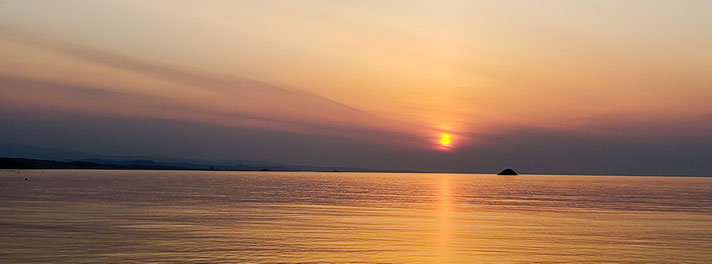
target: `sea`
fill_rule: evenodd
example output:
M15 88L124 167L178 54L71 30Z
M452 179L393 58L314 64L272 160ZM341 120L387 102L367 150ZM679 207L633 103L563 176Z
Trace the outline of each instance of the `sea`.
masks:
M534 175L504 176L482 174L298 172L141 171L106 170L2 170L0 174L0 263L712 263L712 177L673 177Z

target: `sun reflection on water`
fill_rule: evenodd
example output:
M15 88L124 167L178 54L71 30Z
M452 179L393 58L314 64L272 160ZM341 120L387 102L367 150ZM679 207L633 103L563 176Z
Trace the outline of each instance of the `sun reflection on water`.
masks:
M439 178L440 192L438 214L439 229L438 242L438 263L449 263L451 252L451 232L452 234L451 225L451 216L450 209L451 205L450 196L450 178L446 175L444 175Z

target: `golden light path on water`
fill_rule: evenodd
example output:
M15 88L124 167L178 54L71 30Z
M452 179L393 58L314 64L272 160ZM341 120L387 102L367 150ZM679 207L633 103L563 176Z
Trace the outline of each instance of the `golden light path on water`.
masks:
M451 206L450 195L450 180L448 175L442 175L439 180L440 188L440 203L438 211L439 227L438 256L438 263L450 263L451 247L451 237L452 229L450 208Z

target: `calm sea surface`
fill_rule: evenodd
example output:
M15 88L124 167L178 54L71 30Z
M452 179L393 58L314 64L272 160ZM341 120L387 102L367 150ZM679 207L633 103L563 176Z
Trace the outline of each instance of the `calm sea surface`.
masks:
M358 263L712 263L712 178L591 176L508 176L452 174L330 173L298 172L252 172L29 170L25 171L0 171L0 263Z

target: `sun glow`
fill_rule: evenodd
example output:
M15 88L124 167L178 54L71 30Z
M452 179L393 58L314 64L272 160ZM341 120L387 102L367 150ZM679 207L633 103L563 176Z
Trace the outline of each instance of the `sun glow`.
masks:
M445 133L441 133L440 136L440 141L439 141L441 146L447 147L451 145L452 141L452 135Z

